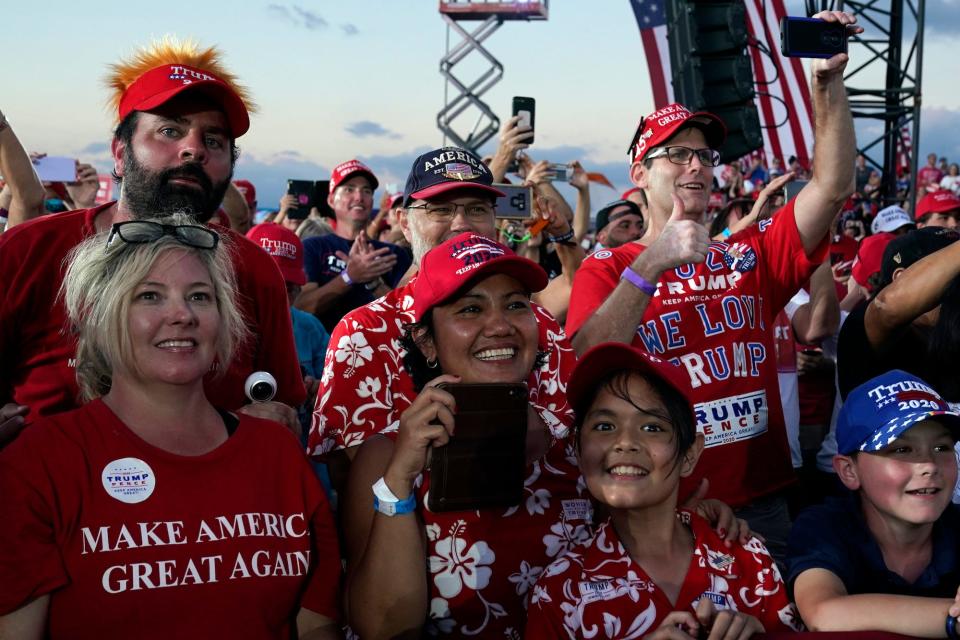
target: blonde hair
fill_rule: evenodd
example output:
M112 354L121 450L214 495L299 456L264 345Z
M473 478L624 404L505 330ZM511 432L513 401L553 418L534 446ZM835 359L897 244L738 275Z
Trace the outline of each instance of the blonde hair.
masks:
M230 256L232 248L224 235L215 250L187 246L172 235L164 235L152 242L133 244L118 238L108 246L108 231L89 238L73 249L66 259L67 265L61 291L71 328L77 334L76 375L82 402L105 395L111 389L114 369L120 364L136 371L128 322L129 309L134 289L149 273L159 258L170 251L180 251L198 258L210 274L220 319L216 345L216 356L219 363L217 376L225 372L235 351L251 335L236 302L237 291L235 275ZM170 225L201 225L193 218L185 214L174 214L150 221Z

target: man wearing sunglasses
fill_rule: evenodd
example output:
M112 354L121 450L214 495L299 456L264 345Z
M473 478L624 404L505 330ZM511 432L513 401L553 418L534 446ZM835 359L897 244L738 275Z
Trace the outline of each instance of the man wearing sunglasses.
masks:
M697 396L693 410L707 446L694 473L680 489L683 494L702 479L709 478L709 495L741 509L738 514L765 537L775 556L783 553L790 524L782 491L794 478L779 393L772 327L775 317L828 254L830 224L854 187L855 136L842 76L849 56L843 53L826 60L813 60L811 91L815 115L816 152L813 177L803 191L772 218L712 244L703 219L727 129L718 117L707 112L692 113L680 104L667 105L642 120L630 144L630 180L645 193L650 208L644 236L613 251L599 251L584 261L575 278L566 328L578 353L606 340L630 343L684 367ZM860 32L853 16L839 12L823 12L816 17L846 25L849 34Z
M77 342L67 326L59 291L64 262L72 249L87 237L125 221L148 220L176 211L188 212L201 222L208 222L222 201L237 157L236 139L249 129L248 96L220 62L217 49L166 40L141 51L130 61L113 66L110 79L118 123L112 143L115 179L120 183L119 200L96 208L66 212L25 223L0 236L0 268L9 282L0 303L0 447L27 421L77 407L77 393L73 361ZM297 430L295 406L303 402L305 394L297 360L283 279L270 257L255 244L223 227L211 226L232 245L241 309L256 340L241 346L225 374L207 377L206 391L213 404L228 411L240 410L284 423ZM153 229L150 225L129 225L118 229L113 240L145 242L156 233L174 233L188 244L217 242L203 231ZM271 373L278 382L276 402L246 405L244 382L250 373L261 370Z

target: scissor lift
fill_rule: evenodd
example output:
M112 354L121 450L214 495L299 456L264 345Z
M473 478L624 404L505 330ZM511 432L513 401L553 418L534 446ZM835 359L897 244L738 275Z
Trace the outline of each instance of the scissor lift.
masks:
M456 145L476 152L484 143L497 134L500 124L499 118L481 97L503 77L503 66L482 43L507 20L546 20L548 16L548 0L522 0L489 2L481 0L440 0L439 12L448 25L446 54L440 62L440 72L446 78L445 105L437 116L438 127L447 139ZM462 80L454 74L454 67L472 54L471 59L481 63L484 58L489 66L471 81ZM470 110L478 115L470 131L463 135L454 130L454 122ZM450 43L451 30L459 34L462 39L457 45L451 48ZM481 22L471 32L460 24L467 21ZM457 93L451 98L448 91L452 84Z

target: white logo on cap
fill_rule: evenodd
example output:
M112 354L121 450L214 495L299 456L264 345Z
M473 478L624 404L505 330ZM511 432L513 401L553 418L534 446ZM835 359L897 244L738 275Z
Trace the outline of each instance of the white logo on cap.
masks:
M115 460L105 466L102 473L102 483L108 495L124 503L133 504L143 502L151 496L156 486L156 477L150 466L144 461L137 458L128 457Z

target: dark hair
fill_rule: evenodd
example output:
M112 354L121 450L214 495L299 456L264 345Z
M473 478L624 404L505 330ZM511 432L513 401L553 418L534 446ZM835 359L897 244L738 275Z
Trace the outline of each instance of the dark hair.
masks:
M140 113L139 111L131 111L127 116L123 118L114 131L114 138L124 143L127 148L130 148L133 136L135 132ZM237 147L235 139L231 137L230 140L231 162L231 169L233 169L240 154L240 149ZM118 184L122 181L122 177L118 175L115 169L111 171L114 182Z
M400 340L401 347L405 352L402 359L405 370L411 376L414 388L418 393L433 379L443 374L442 368L437 361L433 367L428 365L427 360L421 351L420 346L426 338L434 336L432 309L425 314L423 319L417 323L410 323L404 326L404 333ZM534 364L534 369L542 368L547 362L549 355L548 351L538 348Z
M955 372L955 365L960 359L960 276L953 279L945 289L941 297L939 316L927 339L928 373L932 386L949 402L960 402L960 380Z
M665 407L674 430L676 444L675 463L679 463L694 443L697 435L696 427L690 405L685 397L660 377L645 375L633 369L621 369L609 372L598 380L589 394L574 408L575 414L574 428L577 447L579 451L581 436L581 429L587 412L600 391L606 390L640 410L645 410L634 401L629 392L629 380L632 375L639 375L648 383Z

